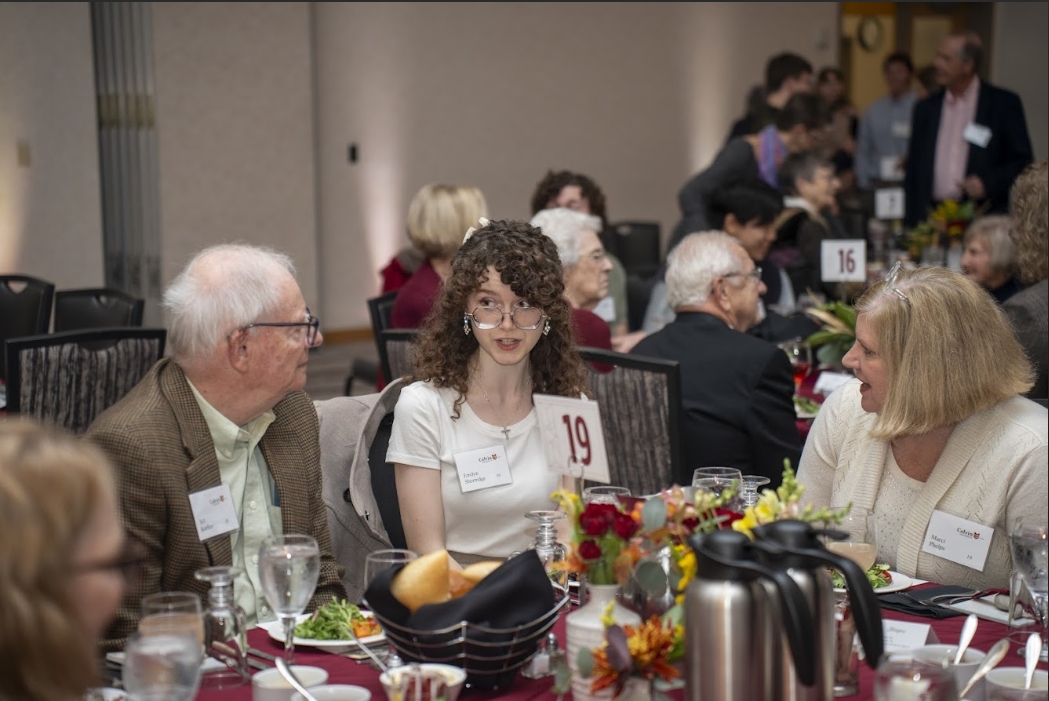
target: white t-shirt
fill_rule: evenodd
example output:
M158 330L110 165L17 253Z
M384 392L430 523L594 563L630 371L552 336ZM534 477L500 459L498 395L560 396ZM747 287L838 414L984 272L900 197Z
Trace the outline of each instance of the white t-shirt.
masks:
M515 551L524 551L534 540L535 523L525 517L526 512L556 508L549 495L560 487L560 476L547 469L534 408L522 421L509 426L509 439L504 436L502 427L488 424L480 420L465 401L461 405L460 418L452 419L457 390L433 387L429 382L416 382L401 390L395 409L395 416L386 458L387 462L440 470L446 534L446 548L451 551L503 559ZM464 493L461 489L454 457L456 453L502 445L510 467L512 480L510 484Z

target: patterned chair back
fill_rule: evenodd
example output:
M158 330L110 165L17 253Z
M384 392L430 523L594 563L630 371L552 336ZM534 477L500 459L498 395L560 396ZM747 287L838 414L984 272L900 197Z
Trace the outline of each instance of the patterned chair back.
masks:
M670 486L676 481L683 468L680 440L680 425L682 408L679 364L675 361L632 355L591 348L580 348L580 354L588 364L590 389L599 405L612 485L627 487L634 496L650 495ZM593 365L614 366L611 371L603 372L593 369Z
M50 282L23 275L0 275L0 350L6 340L16 338L41 334L46 334L49 330L55 286ZM0 355L0 379L4 379L6 375L4 358Z
M5 350L9 371L7 391L7 409L9 413L32 417L82 434L98 415L125 396L163 355L167 330L156 328L112 328L26 337L7 341Z
M412 344L419 331L414 329L398 329L392 330L388 329L381 332L380 358L384 375L388 382L412 373L412 367L410 353Z

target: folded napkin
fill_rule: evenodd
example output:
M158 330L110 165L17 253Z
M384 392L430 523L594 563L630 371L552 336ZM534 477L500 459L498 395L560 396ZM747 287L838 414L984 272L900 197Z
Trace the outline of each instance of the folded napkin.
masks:
M878 599L880 606L885 609L926 618L943 619L966 614L935 603L924 604L920 602L939 595L956 595L961 596L976 593L971 589L956 585L946 585L916 590L880 595Z

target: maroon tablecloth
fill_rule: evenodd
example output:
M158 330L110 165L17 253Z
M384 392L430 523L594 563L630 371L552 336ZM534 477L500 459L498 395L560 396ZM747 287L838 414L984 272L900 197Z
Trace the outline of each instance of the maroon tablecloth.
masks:
M329 683L352 684L368 688L376 701L384 701L385 694L378 680L379 673L368 665L329 653L300 648L296 652L296 664L316 665L329 671ZM489 699L500 698L521 701L529 699L555 699L555 695L551 693L552 679L531 680L519 676L510 688L491 692L468 691L464 699ZM884 610L882 615L888 619L931 624L941 643L952 644L958 640L965 617L961 616L942 620L932 620ZM1009 632L1007 626L982 619L970 647L986 651ZM219 691L203 691L197 695L198 701L251 701L251 686L245 686L238 689ZM283 647L262 630L256 629L249 632L249 643L252 647L279 655ZM870 701L873 697L872 687L875 671L864 665L861 669L859 693L848 698L860 701ZM1008 654L1000 666L1022 666L1024 659L1017 654L1017 645L1012 645ZM564 616L555 625L554 631L564 644ZM684 698L683 690L670 693L672 699L680 700ZM1046 669L1045 663L1041 663L1039 668Z

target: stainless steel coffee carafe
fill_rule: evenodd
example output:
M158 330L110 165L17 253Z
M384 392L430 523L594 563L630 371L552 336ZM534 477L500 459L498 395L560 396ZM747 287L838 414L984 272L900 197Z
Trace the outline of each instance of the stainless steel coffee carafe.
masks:
M689 541L697 558L697 575L687 587L685 598L686 660L686 698L690 701L754 701L776 699L780 663L780 636L782 631L788 642L795 678L803 684L815 683L814 617L798 584L784 571L768 567L759 561L759 544L750 541L744 534L731 531L718 531L695 536Z

